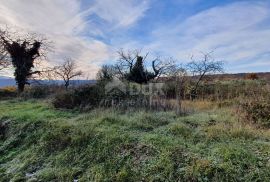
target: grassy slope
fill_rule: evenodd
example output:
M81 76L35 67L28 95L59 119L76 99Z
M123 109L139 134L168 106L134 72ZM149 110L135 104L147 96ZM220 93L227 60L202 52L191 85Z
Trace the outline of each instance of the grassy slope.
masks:
M53 110L45 101L22 101L11 100L0 102L0 113L1 123L6 122L5 138L0 139L0 181L72 181L77 178L81 181L188 181L194 180L203 181L268 181L270 177L270 131L256 129L251 126L238 123L229 108L217 109L203 109L203 104L196 104L202 110L185 117L178 117L173 113L166 112L153 113L140 111L125 113L107 110L97 110L84 114Z

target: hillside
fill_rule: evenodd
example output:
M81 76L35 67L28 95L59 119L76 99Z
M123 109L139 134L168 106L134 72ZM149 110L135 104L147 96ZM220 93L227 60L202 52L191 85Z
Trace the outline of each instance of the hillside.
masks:
M270 160L269 156L270 146L269 140L270 136L269 130L259 129L251 125L239 121L231 106L220 108L214 103L205 101L185 102L185 106L195 109L192 113L186 116L177 116L172 112L121 111L113 110L103 110L97 109L87 113L80 113L76 111L58 111L52 108L47 100L38 100L20 101L14 100L0 101L0 181L71 181L75 180L82 181L268 181L270 177Z
M1 76L0 77L0 88L3 87L8 86L12 86L16 85L16 83L14 79L14 78L7 77Z
M11 86L15 86L16 84L15 80L14 79L14 78L0 76L0 88L2 87ZM59 80L48 81L46 80L39 80L31 81L30 79L30 83L32 83L32 85L37 84L63 84L63 81ZM92 84L97 82L94 80L72 80L71 83L71 85L75 85L90 84L88 83Z
M210 80L216 79L221 80L234 80L245 79L246 77L249 73L237 73L235 74L227 74L209 75L204 78ZM16 84L15 80L13 78L0 76L0 89L1 87L10 86L15 86ZM96 83L96 80L74 80L70 83L74 85L79 85L91 83ZM270 82L270 72L266 72L264 73L255 73L258 77L259 79L263 79L267 81L268 82ZM62 84L63 82L59 80L55 80L50 82L46 81L43 81L39 80L38 83L47 84ZM163 80L161 77L160 80ZM38 82L34 82L34 84L36 83Z
M221 74L217 75L218 79L223 80L233 80L246 79L247 77L250 73L236 73L234 74ZM257 73L253 73L256 74L259 79L263 79L269 82L270 82L270 72L261 72Z

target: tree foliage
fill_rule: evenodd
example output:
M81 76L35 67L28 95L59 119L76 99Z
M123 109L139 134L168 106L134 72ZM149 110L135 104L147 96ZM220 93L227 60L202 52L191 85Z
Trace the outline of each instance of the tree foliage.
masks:
M38 37L34 35L28 35L20 36L19 34L13 35L6 31L0 30L1 34L0 35L0 43L3 48L4 56L9 56L11 60L12 64L15 69L14 73L15 79L17 83L19 92L23 92L26 84L29 84L29 78L33 75L39 73L39 71L32 71L35 66L35 61L42 55L41 52L41 48L43 44L44 40L38 39Z
M142 56L140 55L140 51L136 50L134 51L130 51L126 52L122 50L121 50L119 51L118 52L119 56L119 60L117 65L116 66L120 75L126 80L140 84L148 83L149 81L154 79L165 73L167 69L171 66L171 62L164 62L162 61L158 58L154 59L151 63L152 69L152 71L148 71L146 67L146 59L148 55Z

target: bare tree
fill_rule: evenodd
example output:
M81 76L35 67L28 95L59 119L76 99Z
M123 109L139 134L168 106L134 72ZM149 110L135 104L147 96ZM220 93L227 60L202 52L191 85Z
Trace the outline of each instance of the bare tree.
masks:
M143 56L139 55L141 54L139 50L129 51L125 52L122 48L118 53L119 57L118 64L117 62L116 67L120 76L125 79L129 81L135 82L140 84L147 83L151 80L157 78L161 75L165 73L172 64L171 63L167 61L163 61L159 58L154 59L151 63L152 69L152 71L148 71L145 65L146 63L146 59L148 55L148 53Z
M224 62L220 61L215 61L213 57L210 55L214 52L209 52L211 53L202 53L203 55L203 59L198 61L193 60L193 55L191 58L192 60L189 64L188 62L187 68L192 74L196 81L195 80L195 85L192 89L191 92L191 96L192 100L196 97L197 93L197 90L199 85L203 79L207 74L215 74L219 72L223 72L224 70Z
M55 82L57 78L56 71L56 67L44 67L43 65L43 67L39 69L39 74L33 75L31 78L31 83L33 83L41 85L45 83L44 81L49 81L47 82L51 84L55 83Z
M1 43L0 41L0 70L1 70L10 66L11 64L11 62L8 58L8 53L6 52L4 47Z
M41 57L45 55L46 44L46 40L42 39L38 36L34 34L21 35L18 33L13 33L6 31L0 29L0 44L2 49L1 56L5 61L1 61L2 65L6 66L9 64L5 58L9 56L12 64L15 69L14 75L18 86L19 93L24 91L25 84L30 84L28 81L32 75L40 73L40 71L34 71L36 60Z
M116 72L116 67L112 65L103 65L99 71L98 72L96 78L97 76L97 80L102 81L108 81L112 80L115 75L116 75L117 71Z
M175 84L176 101L177 103L176 112L178 115L182 114L182 90L184 89L185 83L186 82L188 77L187 76L187 72L185 68L181 65L173 65L175 66L171 67L169 74L169 78L173 79L174 80L176 85Z
M64 82L64 85L66 89L67 90L70 84L70 81L74 78L82 75L83 74L81 70L77 70L77 66L74 60L70 58L67 58L62 65L55 67L55 72L56 76L61 78Z

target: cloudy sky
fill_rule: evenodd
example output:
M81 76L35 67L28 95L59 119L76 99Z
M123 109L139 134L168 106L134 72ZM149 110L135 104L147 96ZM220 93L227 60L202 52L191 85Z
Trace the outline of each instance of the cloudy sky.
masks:
M82 69L87 72L87 76L93 77L101 64L112 63L116 60L115 53L119 48L132 49L141 49L152 54L167 57L173 57L181 63L189 62L191 55L196 55L200 52L214 51L213 55L216 60L226 61L226 72L261 72L270 71L270 0L265 0L0 0L0 26L8 25L24 31L40 32L53 41L54 51L49 54L49 64L55 64L62 61L66 57L70 57L79 61Z

